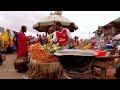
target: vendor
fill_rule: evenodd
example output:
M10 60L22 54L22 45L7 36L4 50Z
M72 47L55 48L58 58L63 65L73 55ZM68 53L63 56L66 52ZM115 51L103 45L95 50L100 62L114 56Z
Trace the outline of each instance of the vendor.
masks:
M66 28L63 28L60 22L56 22L55 28L56 30L53 36L53 39L51 41L51 48L53 44L56 44L60 46L65 46L63 47L68 49L69 47L69 45L71 45L73 41L70 31Z
M52 39L53 35L53 31L52 26L48 31L48 40L47 47L51 48L50 47L50 42Z
M77 36L74 37L73 45L75 49L79 49L79 41Z
M27 41L31 39L29 38L28 38L25 34L27 30L27 27L25 26L23 26L22 25L21 30L18 34L18 54L17 52L18 56L16 57L21 58L22 57L26 57L28 53L27 52Z
M83 45L84 43L83 39L80 39L79 42L79 49L83 49Z

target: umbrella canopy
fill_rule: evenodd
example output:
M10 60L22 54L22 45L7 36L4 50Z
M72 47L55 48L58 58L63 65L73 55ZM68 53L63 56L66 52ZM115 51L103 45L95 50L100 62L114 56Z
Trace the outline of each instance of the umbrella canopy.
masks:
M75 25L73 21L72 23L72 21L68 19L63 16L62 17L60 12L55 12L53 15L52 12L50 16L47 16L40 20L37 24L33 25L33 28L37 30L38 31L43 32L47 32L50 26L55 25L53 24L57 21L60 21L63 27L67 28L72 32L74 32L74 30L78 29L76 25ZM59 15L59 13L60 13L60 14Z
M114 36L112 40L120 40L120 34L116 34L118 35Z

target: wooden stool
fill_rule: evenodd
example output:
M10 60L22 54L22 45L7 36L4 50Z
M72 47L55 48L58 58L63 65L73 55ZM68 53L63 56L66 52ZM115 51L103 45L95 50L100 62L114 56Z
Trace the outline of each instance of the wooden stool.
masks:
M106 70L108 66L107 64L109 64L105 62L105 64L103 61L103 63L96 61L95 61L91 68L92 77L94 78L101 79L106 79L106 73L107 71ZM100 68L101 70L101 72L100 77L96 77L94 71L95 68Z
M108 66L113 64L114 62L114 58L119 58L119 55L110 55L112 56L107 56L95 57L95 59L92 66L91 67L91 71L93 78L106 79L106 75ZM94 71L95 66L96 68L100 68L101 70L101 72L100 77L96 77Z

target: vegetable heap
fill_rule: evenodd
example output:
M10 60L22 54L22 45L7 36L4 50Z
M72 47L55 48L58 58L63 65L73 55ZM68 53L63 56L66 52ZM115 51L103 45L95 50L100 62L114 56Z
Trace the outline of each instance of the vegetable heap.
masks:
M51 50L52 54L53 53L57 51L64 50L62 49L64 48L57 45L53 44Z
M31 53L31 57L34 61L35 60L39 62L49 63L54 62L58 62L59 60L56 56L52 56L50 49L49 49L44 46L43 46L39 43L35 44L34 44L28 47L28 51Z

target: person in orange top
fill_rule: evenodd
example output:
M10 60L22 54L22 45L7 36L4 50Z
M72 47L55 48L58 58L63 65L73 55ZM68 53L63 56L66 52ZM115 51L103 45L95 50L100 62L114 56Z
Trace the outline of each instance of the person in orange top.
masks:
M50 48L50 43L52 39L53 35L53 31L51 27L48 31L48 40L47 47Z
M83 45L84 43L83 39L80 39L79 44L79 48L82 49L83 49Z
M77 36L74 37L73 45L75 49L79 49L79 41Z

